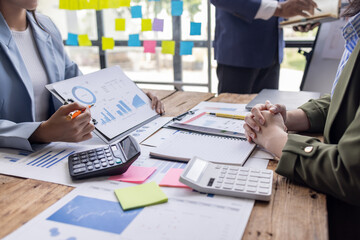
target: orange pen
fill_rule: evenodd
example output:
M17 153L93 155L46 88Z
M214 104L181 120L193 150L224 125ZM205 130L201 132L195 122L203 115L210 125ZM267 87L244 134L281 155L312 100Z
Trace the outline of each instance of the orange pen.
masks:
M80 115L80 114L86 110L86 108L85 108L81 110L77 110L70 113L69 114L67 117L67 119L73 119ZM94 104L93 104L87 106L90 108L94 106Z

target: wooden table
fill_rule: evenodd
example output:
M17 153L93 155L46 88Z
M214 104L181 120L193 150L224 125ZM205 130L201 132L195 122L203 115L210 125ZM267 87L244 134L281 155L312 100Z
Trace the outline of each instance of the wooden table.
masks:
M273 181L273 192L271 201L267 203L256 201L244 234L242 239L328 239L328 231L326 201L326 196L310 189L293 183L287 179L275 173ZM70 187L52 183L3 175L0 174L0 239L18 228L57 201L71 191L74 187ZM206 101L236 103L247 103L256 95L221 94L217 97L210 93L202 93L158 90L153 92L161 98L165 105L166 112L165 116L176 116L188 110L196 105L201 101ZM269 161L268 168L274 170L277 164L277 161Z

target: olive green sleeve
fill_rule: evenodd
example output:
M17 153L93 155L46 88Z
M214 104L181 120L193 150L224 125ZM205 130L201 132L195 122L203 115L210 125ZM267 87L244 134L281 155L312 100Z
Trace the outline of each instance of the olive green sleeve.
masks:
M295 181L309 186L317 190L333 196L352 204L360 205L360 113L360 108L358 107L355 117L346 130L338 144L329 144L323 143L312 137L302 136L295 134L289 134L287 142L284 149L276 171L279 174L287 177Z
M312 99L308 102L299 107L301 109L305 112L308 118L310 123L310 127L309 131L312 132L322 132L324 128L327 115L331 100L330 95L324 95L324 96L316 100Z

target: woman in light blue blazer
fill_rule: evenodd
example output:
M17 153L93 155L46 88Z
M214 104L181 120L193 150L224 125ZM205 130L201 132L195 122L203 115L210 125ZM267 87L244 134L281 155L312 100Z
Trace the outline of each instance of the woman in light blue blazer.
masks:
M64 49L60 33L52 21L48 17L34 13L37 6L37 0L0 0L0 131L0 147L6 147L32 150L31 143L44 143L56 141L79 142L91 138L91 133L95 126L90 122L91 116L89 109L72 121L68 121L66 117L71 111L85 109L80 104L74 103L62 106L56 111L53 100L45 88L45 84L51 83L82 75L77 65L69 59ZM149 93L147 94L152 100L152 106L160 113L164 112L164 107L157 97Z

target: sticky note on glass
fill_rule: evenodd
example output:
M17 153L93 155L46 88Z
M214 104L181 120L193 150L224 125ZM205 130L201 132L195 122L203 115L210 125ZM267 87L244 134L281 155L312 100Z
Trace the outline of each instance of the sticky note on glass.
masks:
M106 50L113 49L115 44L114 40L115 39L111 38L102 37L102 50Z
M121 7L130 7L130 0L120 0L120 4L119 2L120 6Z
M98 1L96 0L80 0L78 1L79 7L79 9L97 9L98 7Z
M68 2L68 10L79 10L79 5L78 1L74 1L70 0Z
M78 38L79 46L92 46L92 43L89 38L87 34L81 34L83 35L78 35Z
M183 1L171 1L171 12L172 16L181 16L183 12Z
M162 41L162 49L161 53L166 54L170 54L174 55L175 53L175 41Z
M60 0L59 3L59 9L68 9L69 7L68 0Z
M186 185L180 182L179 181L180 176L182 173L184 169L181 169L171 168L164 177L161 181L159 185L161 186L172 187L191 188Z
M78 46L78 36L77 34L69 33L68 32L68 37L66 41L66 45L74 46Z
M115 19L115 30L118 31L125 31L125 27L126 21L125 19Z
M155 18L153 21L152 28L153 31L163 31L164 21L163 19L159 19Z
M131 8L131 12L132 18L142 18L142 7L140 6L132 6Z
M135 186L125 188L117 189L115 190L115 194L119 201L121 205L123 210L127 210L157 204L164 203L168 201L167 197L158 185L154 182L149 182L151 183L147 183Z
M191 22L190 25L190 35L201 35L201 23Z
M151 31L152 29L152 23L151 19L142 19L141 24L141 31Z
M128 46L137 47L141 46L141 43L139 39L139 34L131 34L129 35Z
M192 51L194 44L194 42L190 41L181 41L180 44L180 55L192 55Z
M143 41L144 51L144 53L155 53L156 47L156 41Z
M142 183L146 181L156 170L156 168L154 167L149 167L133 166L134 165L130 166L126 172L121 175L117 175L109 177L109 180L120 181L124 182L137 183Z

